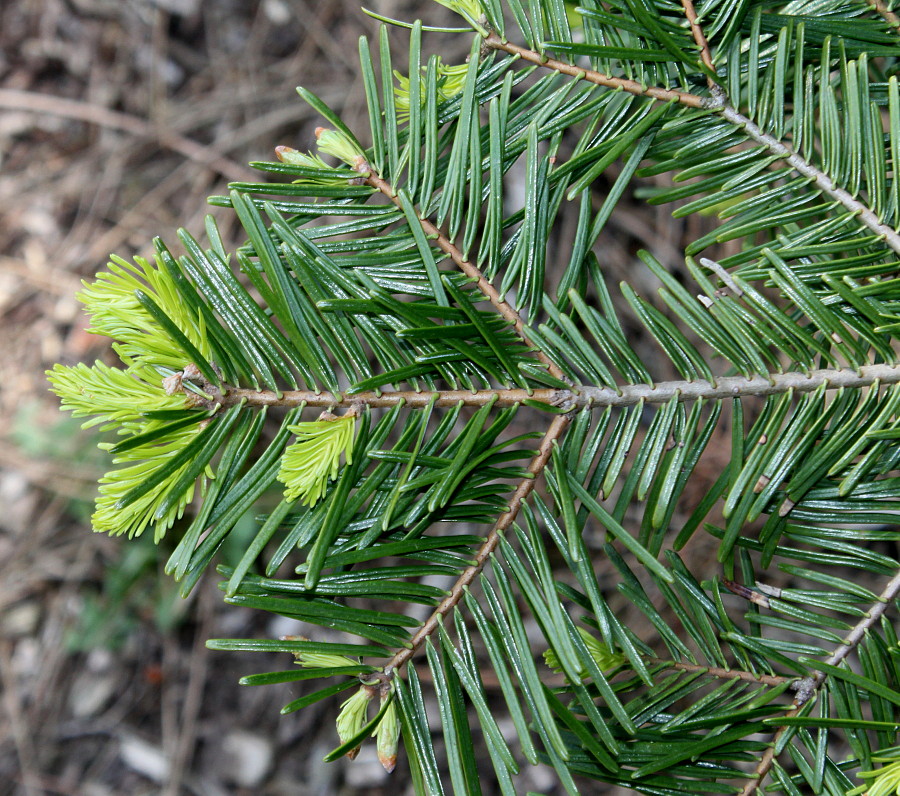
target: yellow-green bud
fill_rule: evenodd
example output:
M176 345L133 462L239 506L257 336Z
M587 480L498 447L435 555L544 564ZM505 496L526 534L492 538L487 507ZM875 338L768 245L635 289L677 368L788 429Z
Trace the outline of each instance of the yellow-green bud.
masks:
M377 743L377 752L379 760L384 768L389 773L393 771L396 765L398 745L401 727L395 701L391 701L386 710L374 733ZM390 693L382 695L382 703L387 699L392 699Z
M626 658L623 654L615 652L608 646L579 626L578 631L598 669L604 671L615 668L625 662ZM561 671L560 662L554 650L548 649L544 654L544 659L547 666L557 672ZM589 675L586 669L578 673L583 678L587 678Z
M436 76L437 98L441 101L447 101L463 91L467 72L469 68L469 64L445 65L438 55L436 70ZM410 111L410 78L395 70L394 75L399 85L394 87L395 105L398 116L402 119L408 118ZM426 68L423 67L419 75L420 91L420 102L425 103L425 74Z
M459 14L476 30L482 35L487 35L488 32L483 25L486 16L483 8L478 0L435 0L440 4Z
M341 131L320 127L315 130L318 149L322 152L333 156L344 162L360 173L368 173L368 166L364 154L355 143Z
M288 165L300 166L305 168L316 169L329 169L326 163L317 156L310 153L305 153L287 146L276 146L275 151L276 157L282 162Z
M317 421L300 423L288 428L297 436L297 441L286 449L282 457L282 463L278 478L286 486L285 495L286 500L300 499L302 504L313 505L325 494L329 480L337 477L339 471L341 454L345 455L347 464L351 464L356 414L352 411L342 416L324 412Z
M359 690L343 703L336 724L337 731L341 744L345 743L361 731L367 720L366 716L368 706L374 695L372 689L362 685ZM347 757L354 759L358 753L359 745L347 753Z
M318 653L301 651L293 652L296 663L305 668L328 668L355 667L360 665L359 660L354 660L346 656L324 653ZM290 641L308 641L308 638L301 636L283 636L281 640Z

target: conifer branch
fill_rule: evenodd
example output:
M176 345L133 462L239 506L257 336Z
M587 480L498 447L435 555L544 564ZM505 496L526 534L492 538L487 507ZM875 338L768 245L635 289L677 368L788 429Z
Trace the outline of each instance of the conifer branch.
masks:
M448 595L420 627L410 641L410 645L400 650L384 667L385 675L392 676L418 651L427 638L437 630L442 621L462 599L466 591L480 573L499 543L501 536L514 522L524 501L534 489L538 478L543 472L551 457L554 442L560 439L570 422L569 415L557 415L550 425L528 467L528 476L519 483L512 495L506 512L500 516L476 554L474 563L462 572Z
M749 118L730 105L725 105L719 111L723 118L744 129L748 136L758 143L763 144L774 155L784 160L793 167L795 171L811 180L823 193L836 201L859 218L861 222L883 240L888 247L900 255L900 233L881 221L876 213L845 190L837 186L829 176L771 135L763 131Z
M790 164L798 173L812 181L825 195L829 196L855 215L894 251L900 254L900 233L883 223L876 213L845 190L837 186L827 174L792 150L778 139L763 131L748 117L732 106L724 103L724 95L720 90L714 91L713 97L705 98L689 93L644 86L634 81L611 77L592 70L587 70L553 59L548 58L534 51L502 41L495 33L484 38L486 46L517 55L530 62L593 83L664 101L676 101L680 104L690 107L715 110L725 119L744 130L751 139L763 145L774 155Z
M508 788L519 754L504 742L481 692L484 683L501 683L524 758L604 781L620 780L624 764L636 793L723 788L761 794L799 724L825 728L832 720L805 718L817 700L849 715L828 728L896 729L890 695L893 638L885 612L900 605L900 571L891 577L866 543L898 498L900 370L884 246L900 254L900 231L890 228L897 203L897 142L864 92L883 74L885 23L900 30L889 0L868 0L871 19L848 21L846 35L859 59L826 86L818 49L792 46L790 8L751 32L779 42L772 70L723 63L699 0L679 0L680 41L671 40L666 3L651 3L631 17L598 7L590 12L604 36L572 42L556 0L532 0L511 10L526 42L557 35L564 62L508 42L486 26L500 23L501 0L437 0L465 18L485 46L513 56L485 70L421 59L421 23L412 25L408 76L392 84L390 40L379 39L383 102L370 49L361 49L371 130L388 133L395 162L413 164L423 131L430 154L425 180L435 192L484 179L478 154L458 160L473 124L490 131L493 160L520 157L523 128L531 132L526 202L500 191L472 199L470 235L493 235L489 268L468 252L457 232L404 191L397 175L374 173L362 146L339 116L305 88L299 93L334 126L316 129L318 155L278 146L275 171L298 178L289 186L237 184L229 200L248 236L235 270L213 220L207 220L208 250L183 230L181 258L157 240L155 261L116 258L79 295L96 333L111 337L122 366L56 366L48 375L65 408L119 439L100 443L116 467L102 477L94 529L137 535L151 527L158 542L200 491L204 500L166 566L190 590L243 515L276 488L281 493L228 579L227 600L353 634L367 643L254 639L218 640L214 648L293 651L303 671L249 676L246 685L344 676L354 678L316 692L314 698L356 687L338 715L336 759L373 734L383 766L394 769L402 723L413 776L430 793L446 781L465 794L482 774L467 727L481 725L499 779ZM745 239L731 269L701 258L711 273L676 285L658 260L642 258L672 294L658 307L626 279L621 306L609 291L609 273L594 261L573 273L635 175L636 160L689 183L653 193L656 202L698 197L684 212L726 209L722 239ZM676 549L708 519L725 518L716 561L729 562L740 534L765 515L763 570L786 558L785 570L819 585L794 594L823 613L792 611L769 631L738 610L759 634L752 665L734 669L706 594L709 577L767 612L773 588L741 586L689 557L667 569L657 556L713 447L728 447L728 461L677 536ZM675 651L692 640L699 657L629 653L653 678L634 677L624 652L594 636L610 606L576 532L586 510L649 572L666 580L683 573L682 588L643 592L637 568L618 566L623 593ZM526 259L563 220L541 184L547 174L540 153L576 122L580 140L552 195L583 197L575 226L559 226L578 254L564 277ZM550 462L562 474L520 556L505 543ZM504 297L505 285L531 297L564 293L573 301L538 329L539 312ZM547 673L517 668L536 652L519 621L529 606L542 617ZM633 76L679 75L654 87L587 68L593 59L653 64ZM553 695L559 678L576 687L591 672L611 672L592 684L608 711ZM638 145L598 216L591 203L594 177ZM415 675L421 668L439 701L446 756L434 744ZM369 284L376 277L394 298L387 304L356 298L327 301L335 285ZM760 230L782 230L774 247L791 251L773 282L756 246ZM494 624L466 593L485 578L488 561L503 584L502 603L485 590ZM649 335L682 380L652 381L653 356L628 338ZM340 256L311 260L290 250L294 225ZM827 750L788 775L819 791L831 759ZM874 795L900 784L900 762L858 775ZM818 647L838 612L871 609L826 651ZM416 240L383 240L384 214L396 206ZM580 644L567 644L564 617L575 604L586 611ZM433 520L480 524L478 535L432 532ZM535 65L558 71L523 91L509 92ZM844 574L845 565L886 584L878 597ZM654 728L630 714L635 699L669 721ZM476 77L479 97L494 97L489 127L470 103ZM519 406L537 410L525 435L508 426ZM778 628L788 625L817 644L779 645ZM452 572L455 583L446 592L422 580L434 572ZM897 132L897 85L888 83L889 127ZM766 404L750 423L729 400ZM436 389L464 384L469 373L481 374L484 390ZM716 30L735 33L743 20L716 14ZM797 500L803 508L788 531L778 521ZM497 678L472 642L473 633L485 640ZM292 557L306 556L292 577L276 578ZM359 594L390 604L383 610L354 605ZM773 198L793 172L787 187L799 210ZM457 693L461 683L478 717L473 723ZM410 603L429 605L425 615L409 620ZM407 389L424 372L430 390ZM438 308L414 285L431 285ZM377 207L355 206L374 191ZM646 133L669 119L655 142ZM512 232L524 215L526 238ZM325 154L353 169L329 167ZM851 686L839 700L834 683ZM764 725L769 743L754 741Z
M705 67L715 75L715 67L713 63L708 42L702 28L699 23L695 8L692 0L681 0L685 15L690 25L693 37L699 49L701 60ZM715 92L718 87L712 77L708 77L708 84L712 92Z
M730 669L666 660L657 658L647 657L642 660L649 666L658 666L693 673L703 673L718 679L734 680L738 679L743 681L773 686L777 686L787 683L794 683L798 681L798 677L787 677L774 675L758 674L743 670Z
M877 623L890 605L900 596L900 571L898 571L888 583L873 605L866 614L853 628L842 643L824 663L831 666L838 666L860 644L869 629ZM738 796L751 796L761 785L771 769L775 759L777 744L789 727L781 726L776 732L771 744L762 757L754 772L752 779L744 788ZM823 671L819 671L814 675L799 681L792 709L785 714L785 718L792 718L798 715L803 706L813 697L829 675Z
M507 320L526 344L534 350L538 358L548 369L549 374L559 379L563 379L564 375L557 365L541 351L535 347L529 339L526 330L526 325L519 313L503 298L492 284L482 273L479 268L465 257L458 247L431 222L417 211L416 215L427 237L434 239L436 244L453 262L461 271L474 280L478 289L485 295L501 316ZM368 172L367 183L378 190L402 210L402 205L393 186L374 172L368 163L360 163L355 167L362 173Z
M812 392L824 386L828 389L855 389L900 383L900 364L876 364L858 368L822 369L770 374L766 376L724 376L716 380L670 381L654 384L631 384L613 388L582 385L568 389L524 389L362 392L353 394L307 391L259 391L251 389L233 389L222 395L212 384L202 384L201 389L212 397L205 399L195 393L189 393L191 403L211 410L217 405L224 409L241 403L250 406L294 407L304 405L311 407L353 406L392 407L400 403L409 408L423 408L435 399L435 406L482 406L494 400L496 407L508 407L528 401L567 411L589 406L595 408L632 406L638 404L662 404L671 401L711 400L783 394L790 391L798 394Z
M499 50L518 56L524 60L594 84L620 90L639 96L645 96L662 101L676 101L680 104L696 108L709 108L718 106L717 100L681 91L643 85L637 81L609 76L593 70L587 70L552 58L504 40L495 33L491 33L483 39L485 46L492 49Z

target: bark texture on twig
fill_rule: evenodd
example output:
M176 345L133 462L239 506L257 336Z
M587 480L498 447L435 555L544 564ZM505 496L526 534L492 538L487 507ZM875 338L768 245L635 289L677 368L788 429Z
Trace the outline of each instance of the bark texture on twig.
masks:
M360 392L353 394L307 391L284 391L280 393L247 389L233 389L222 395L209 385L204 385L205 391L214 397L209 406L229 407L245 401L247 406L317 407L363 405L371 407L391 407L401 403L410 408L422 408L434 400L436 406L443 407L459 405L482 406L491 401L498 407L507 407L527 401L566 411L585 407L630 406L638 404L661 404L670 401L715 400L783 394L790 391L798 394L812 392L818 389L861 388L900 383L900 364L879 364L852 368L811 370L807 372L772 373L766 376L726 376L716 380L670 381L653 384L623 385L617 389L582 385L567 389L525 389ZM199 404L204 401L192 393L191 400Z

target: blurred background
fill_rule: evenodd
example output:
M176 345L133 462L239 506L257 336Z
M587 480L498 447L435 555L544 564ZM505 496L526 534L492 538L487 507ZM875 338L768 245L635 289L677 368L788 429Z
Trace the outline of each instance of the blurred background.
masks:
M318 93L365 140L367 130L361 81L357 77L357 37L376 33L378 24L360 11L359 0L4 0L0 5L0 638L0 794L71 794L80 796L261 794L303 796L403 794L409 788L402 764L390 778L382 771L370 743L354 763L317 764L335 744L335 705L322 703L284 718L278 708L295 697L291 685L239 688L239 676L291 666L284 658L206 651L208 637L270 637L292 632L279 620L226 606L209 576L185 602L161 570L164 559L148 538L129 541L91 534L89 522L96 480L107 464L93 437L60 412L43 373L56 362L92 361L109 353L107 340L83 332L86 321L73 294L114 252L126 258L149 254L155 234L173 240L177 226L200 232L208 195L224 193L229 180L261 179L245 162L271 159L278 144L308 150L319 122L293 91L300 84ZM616 215L603 245L605 263L627 275L639 246L648 246L662 262L678 263L681 242L699 233L670 218L670 208ZM367 0L369 8L389 16L446 24L451 15L438 5L410 0ZM456 63L468 52L469 37L429 34L424 45ZM530 768L520 788L553 794L553 776ZM240 241L229 213L214 209L228 247ZM394 31L401 54L407 37Z

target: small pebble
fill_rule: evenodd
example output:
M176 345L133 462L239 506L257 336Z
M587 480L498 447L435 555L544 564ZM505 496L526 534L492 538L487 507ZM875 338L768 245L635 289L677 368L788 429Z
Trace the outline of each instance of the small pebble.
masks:
M77 718L84 718L97 715L106 705L116 689L116 679L108 674L98 674L88 671L82 671L74 679L69 695L69 708L73 716Z
M262 7L263 11L270 22L275 25L287 25L291 20L292 14L289 5L283 0L264 0Z
M389 775L378 760L375 739L363 743L357 756L353 761L347 760L345 764L345 784L351 788L369 788L374 787L386 781Z
M272 745L268 740L259 735L243 731L233 731L224 737L222 748L227 760L225 776L241 788L256 788L264 782L272 767L274 752Z
M16 604L5 610L2 619L3 635L8 638L34 635L40 619L41 612L40 605L35 601L29 600Z
M134 736L124 736L121 741L120 750L120 756L123 762L131 769L156 783L161 784L168 778L170 771L170 763L162 749L152 745Z

